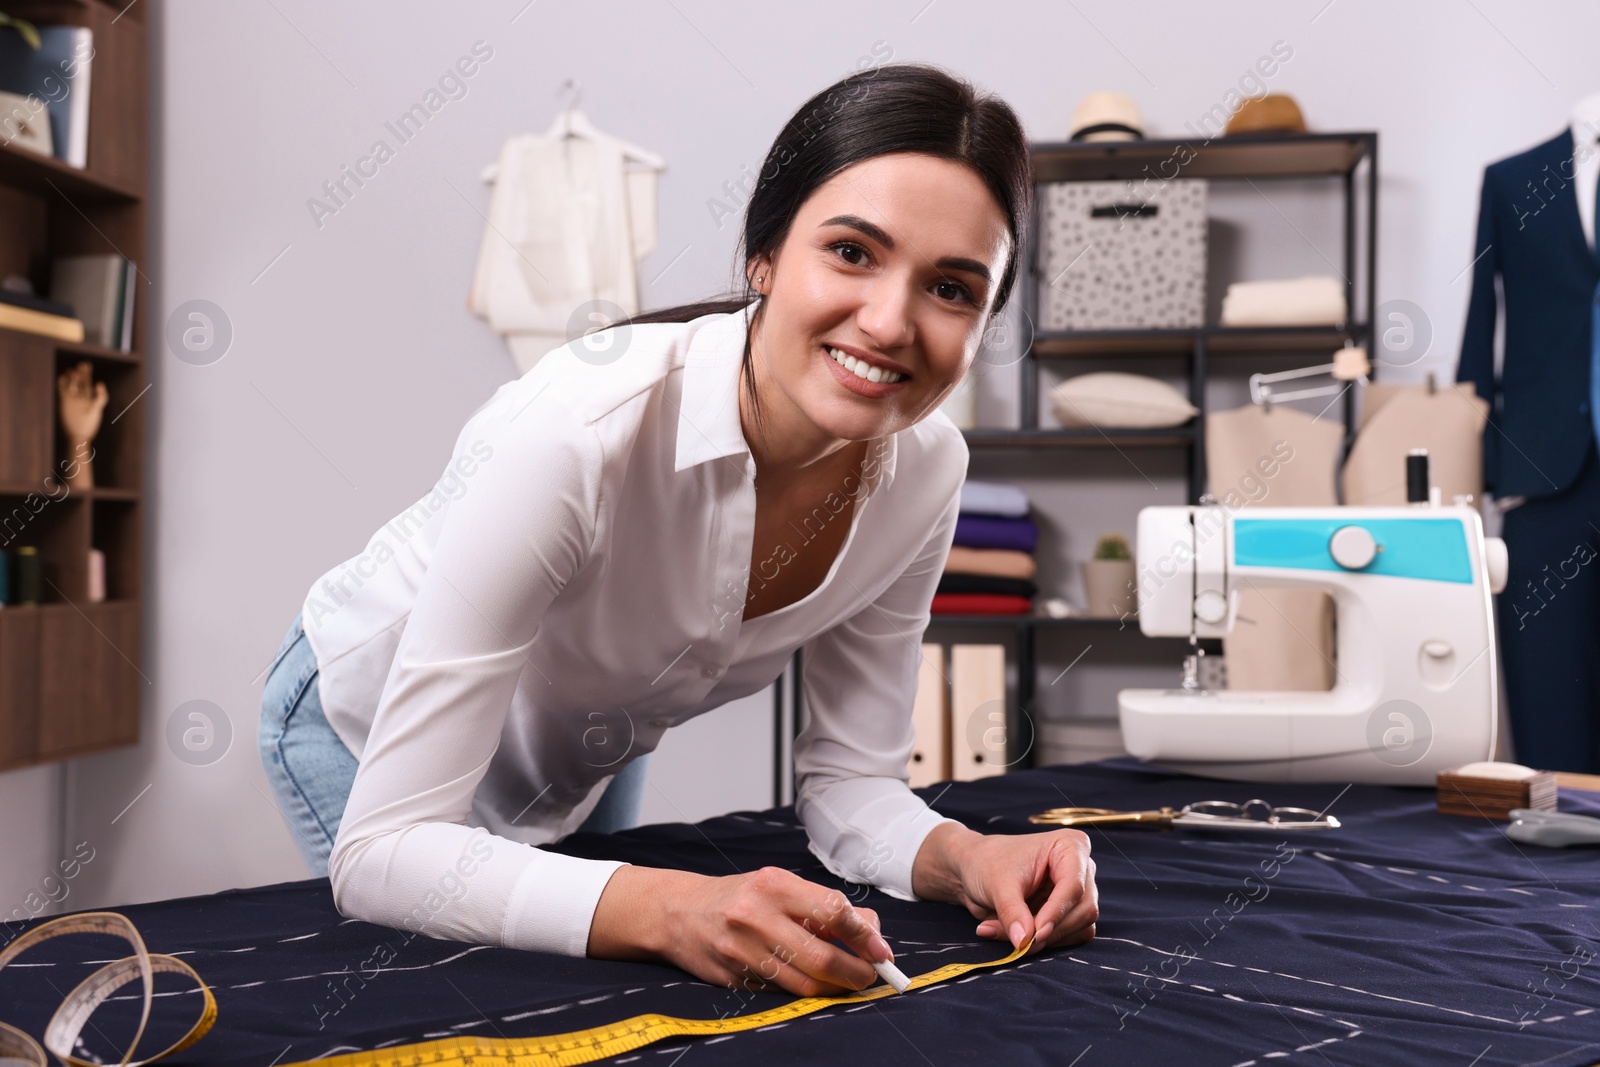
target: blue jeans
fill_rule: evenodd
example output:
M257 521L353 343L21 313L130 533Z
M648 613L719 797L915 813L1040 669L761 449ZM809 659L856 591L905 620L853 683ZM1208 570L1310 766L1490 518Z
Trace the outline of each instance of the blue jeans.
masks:
M316 683L318 664L303 630L301 614L297 613L275 656L264 685L258 741L261 759L281 812L312 875L326 877L328 860L359 762L329 725L323 712ZM639 756L614 777L579 831L606 833L636 825L645 779L647 756Z

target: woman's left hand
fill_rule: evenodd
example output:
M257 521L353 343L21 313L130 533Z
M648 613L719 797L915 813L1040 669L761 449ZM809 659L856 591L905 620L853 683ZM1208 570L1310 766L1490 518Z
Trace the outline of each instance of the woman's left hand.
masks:
M913 866L913 888L917 896L962 904L979 921L978 936L1007 939L1015 946L1031 935L1034 940L1033 950L1083 943L1093 938L1098 917L1098 896L1088 838L1083 832L1069 829L1022 835L983 835L954 824L943 824L927 836Z

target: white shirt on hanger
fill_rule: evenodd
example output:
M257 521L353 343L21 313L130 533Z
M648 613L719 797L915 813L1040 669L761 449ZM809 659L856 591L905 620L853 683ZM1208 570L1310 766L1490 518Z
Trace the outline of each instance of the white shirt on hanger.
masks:
M665 166L660 158L596 129L580 111L568 108L543 135L518 135L505 141L497 163L484 172L495 183L467 305L505 337L520 374L574 335L568 319L586 302L605 301L632 315L639 310L637 263L656 246L656 172Z
M328 721L361 762L329 862L335 898L343 915L469 941L584 956L593 912L616 863L570 858L536 848L577 828L627 758L654 749L666 728L768 686L803 645L806 726L796 743L797 809L816 854L834 874L911 900L911 866L925 834L944 821L906 786L921 638L953 535L969 453L960 431L940 411L870 446L847 539L822 585L800 601L745 622L741 617L751 578L756 466L741 428L737 399L741 355L752 305L739 313L632 327L624 356L602 365L579 358L580 344L556 349L521 378L506 383L466 422L437 487L377 532L364 552L320 577L303 602L303 624L319 666L318 689Z
M1593 250L1595 235L1595 200L1597 183L1600 183L1600 147L1597 143L1597 137L1600 133L1600 93L1582 99L1574 106L1571 116L1570 130L1574 145L1574 187L1580 221L1588 246Z

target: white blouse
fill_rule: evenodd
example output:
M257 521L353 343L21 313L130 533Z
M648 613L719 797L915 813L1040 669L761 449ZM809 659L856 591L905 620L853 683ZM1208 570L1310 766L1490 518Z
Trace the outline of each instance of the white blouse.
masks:
M303 625L319 666L318 689L326 718L360 763L329 862L336 905L347 916L453 939L584 956L597 900L618 863L571 858L536 848L577 829L609 781L632 757L655 749L665 729L770 685L802 645L805 725L795 745L798 812L816 854L835 875L911 900L911 865L926 834L943 821L906 785L920 644L953 535L969 452L959 429L937 409L905 431L874 441L865 460L849 533L823 584L795 604L743 622L748 583L775 578L787 556L752 563L755 463L741 429L736 390L751 305L740 312L605 331L552 351L521 378L504 384L467 422L435 489L377 531L363 552L324 574L303 601ZM792 546L809 540L846 507L837 495L796 528Z

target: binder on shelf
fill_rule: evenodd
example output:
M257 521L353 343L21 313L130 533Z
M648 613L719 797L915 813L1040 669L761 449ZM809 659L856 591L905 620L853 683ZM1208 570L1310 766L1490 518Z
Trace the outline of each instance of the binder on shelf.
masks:
M1006 754L1005 647L998 644L953 644L950 651L952 749L953 779L968 781L1005 773Z
M910 787L917 788L947 780L951 777L950 758L950 721L944 662L943 645L934 642L922 644L917 686L912 715L915 739L908 766Z

